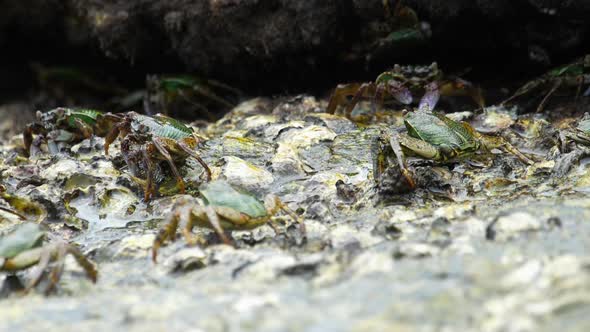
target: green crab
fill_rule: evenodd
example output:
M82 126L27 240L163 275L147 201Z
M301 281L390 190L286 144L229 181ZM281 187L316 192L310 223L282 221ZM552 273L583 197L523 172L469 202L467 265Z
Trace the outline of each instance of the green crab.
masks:
M590 114L586 112L575 127L568 129L559 131L559 135L560 147L561 152L567 152L567 146L569 142L574 142L581 145L586 146L590 146Z
M411 104L414 100L413 95L423 95L422 99L437 103L440 95L447 96L470 96L482 108L484 103L481 89L460 78L444 78L442 72L438 67L437 63L433 62L430 66L401 66L396 64L392 70L381 73L374 82L364 83L354 83L338 85L331 96L327 109L327 113L334 114L339 106L346 106L344 113L347 118L351 118L352 110L361 99L371 99L372 112L375 113L375 103L383 104L386 99L393 100L405 105Z
M44 245L42 244L46 234L42 227L35 223L25 223L20 225L12 232L0 238L0 272L14 273L28 268L37 265L36 269L33 273L31 280L25 290L27 292L39 284L45 274L46 269L53 263L49 279L49 283L45 291L46 294L51 292L59 281L63 272L65 256L69 254L73 256L81 267L85 270L87 276L92 282L96 282L97 276L97 272L94 264L87 259L77 247L63 242L52 243Z
M125 95L127 91L112 80L107 78L101 73L91 69L71 66L47 66L33 62L30 66L43 90L49 92L56 97L60 99L71 99L71 95L77 95L74 92L80 93L85 91L95 95L99 95L104 97Z
M149 75L146 79L147 88L144 103L144 107L147 114L153 114L161 112L167 115L171 114L171 108L179 101L185 102L193 106L210 119L214 119L214 117L208 110L207 105L212 105L218 107L229 109L234 108L234 104L220 96L220 94L236 96L241 95L241 92L234 88L220 82L204 79L194 76L182 75L184 76L165 76Z
M567 88L571 88L576 87L576 99L578 98L584 85L590 84L590 54L589 54L577 59L573 62L553 69L539 77L526 83L521 87L510 97L502 102L502 104L508 103L519 97L536 90L547 91L536 110L536 112L541 112L544 108L549 99L560 87ZM590 87L583 92L582 96L590 96Z
M124 114L117 114L119 119L105 139L105 154L109 155L109 146L119 137L121 138L121 152L129 168L134 176L141 176L141 170L146 170L145 200L149 201L156 193L154 177L155 177L156 163L165 160L169 165L177 181L177 187L181 193L185 193L185 184L175 163L183 163L189 156L198 161L205 171L206 175L206 182L211 180L211 172L208 166L196 151L196 147L202 140L193 130L175 119L159 114L152 117L139 114L135 112L128 112Z
M225 244L232 245L232 242L225 233L225 231L253 229L267 223L278 233L270 219L281 210L288 214L291 218L299 223L302 233L305 233L305 225L276 195L267 195L263 202L250 194L238 190L225 181L219 180L203 185L200 189L202 199L198 199L188 196L181 199L176 203L167 219L165 227L160 230L154 242L152 254L152 259L156 261L157 253L162 244L168 239L174 240L179 223L183 222L182 232L188 244L195 244L200 241L191 233L194 226L206 227L214 230Z
M572 119L567 119L559 126L566 128L558 130L558 141L555 147L551 149L548 155L548 159L555 159L555 164L553 170L553 176L557 178L562 178L571 170L573 166L583 158L590 155L590 114L586 113L578 122Z
M54 155L60 152L65 146L95 136L103 136L109 131L112 124L113 117L96 110L88 109L73 109L60 107L44 113L39 111L36 112L37 121L26 126L23 135L26 155L34 156L40 153L42 144L46 143L50 154ZM33 135L38 135L34 140Z
M435 161L441 163L457 160L467 157L480 150L489 151L493 149L500 149L515 156L524 163L528 165L534 164L531 160L500 136L483 135L474 130L467 122L457 122L440 113L432 111L436 101L427 98L422 100L419 109L406 115L404 121L407 133L398 133L391 131L384 134L384 138L388 140L395 155L401 171L411 187L416 185L406 165L405 157L412 156Z

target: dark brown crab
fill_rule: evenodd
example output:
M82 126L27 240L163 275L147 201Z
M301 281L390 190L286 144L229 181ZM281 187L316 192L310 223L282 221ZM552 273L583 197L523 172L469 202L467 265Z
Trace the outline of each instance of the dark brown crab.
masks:
M560 89L571 89L576 88L576 100L581 94L584 96L590 96L590 86L582 94L582 88L590 83L590 53L568 64L563 65L553 69L538 77L526 83L521 87L510 97L502 102L502 104L509 103L520 97L528 94L534 91L543 92L544 95L536 110L537 113L542 112L550 97Z
M178 188L181 193L185 193L185 184L175 163L182 163L189 157L195 158L205 170L207 182L211 179L211 172L208 166L196 151L196 147L202 140L191 129L175 119L159 114L152 117L139 114L135 112L128 112L120 116L119 122L115 124L112 130L105 138L105 154L109 154L109 147L117 138L122 137L121 150L128 166L132 171L137 168L137 154L141 153L147 170L145 190L145 200L149 201L155 194L154 172L156 168L155 162L167 161L176 179Z
M113 121L118 118L113 115L90 109L74 109L59 107L46 112L37 111L36 115L37 121L27 125L23 133L23 137L25 148L25 154L34 156L40 153L42 144L46 143L50 154L54 155L58 153L69 144L79 142L84 139L92 138L94 135L103 136L109 132Z
M393 100L405 105L413 104L415 95L423 95L421 102L434 102L433 109L440 96L470 96L482 108L484 103L481 89L462 79L454 77L444 78L435 61L430 66L401 66L396 64L392 70L381 73L374 82L364 83L351 83L338 85L331 96L327 109L328 113L334 114L339 106L346 106L344 113L347 118L351 117L352 110L361 99L371 99L372 110L375 114L375 104L383 104L385 100Z

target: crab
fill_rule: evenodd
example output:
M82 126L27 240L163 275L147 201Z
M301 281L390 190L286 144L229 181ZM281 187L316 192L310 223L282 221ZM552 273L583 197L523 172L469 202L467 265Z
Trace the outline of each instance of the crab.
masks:
M554 177L560 178L566 175L578 161L585 157L590 156L590 114L586 113L579 121L566 121L566 128L557 131L558 135L557 144L548 154L548 158L556 161L552 172Z
M48 92L56 98L61 99L71 100L73 95L84 94L84 92L104 97L113 96L121 96L127 94L126 89L107 77L102 73L86 68L71 66L47 66L34 62L29 64L31 69L35 75L39 84L43 90Z
M416 111L410 112L404 117L404 124L408 133L399 133L392 131L383 132L383 139L388 140L395 155L402 174L406 179L411 188L415 187L415 182L406 164L405 157L412 156L432 160L439 163L445 163L465 158L480 150L489 151L493 149L500 149L515 156L525 164L530 165L534 162L500 136L485 135L477 132L466 122L457 122L440 113L432 111L436 102L432 96L422 100L420 106Z
M53 263L49 278L49 282L45 292L47 294L54 290L61 277L64 267L64 259L69 254L73 256L78 263L84 270L88 278L95 284L97 277L97 271L93 263L87 259L81 251L75 246L61 242L56 242L43 245L43 241L46 234L42 227L35 223L25 223L20 225L12 232L0 238L0 272L13 273L24 270L36 265L36 270L33 272L31 280L24 292L27 292L38 285L44 276L47 268Z
M242 95L240 91L223 83L212 80L208 80L193 76L166 76L160 77L156 75L149 75L146 79L147 88L144 103L144 107L147 114L154 114L158 112L162 112L167 115L171 114L171 110L174 104L180 101L190 104L208 118L213 119L215 118L208 110L206 105L211 105L228 109L232 109L235 105L231 102L220 96L220 94L237 96Z
M119 120L105 139L105 153L108 157L110 145L119 137L121 138L121 151L130 170L134 173L138 168L139 153L147 170L144 197L147 202L156 194L154 178L156 166L154 162L167 161L176 179L177 187L181 193L185 193L185 184L175 163L182 163L189 157L195 158L206 172L206 182L211 180L211 171L208 166L199 155L195 149L202 140L191 128L174 119L158 113L152 117L139 114L135 112L128 112L119 116Z
M104 136L110 129L114 117L108 116L99 111L88 109L73 109L60 107L44 113L40 111L36 112L37 121L27 125L23 133L23 138L25 147L25 151L28 156L34 156L40 153L42 144L46 143L50 154L54 155L59 153L63 148L69 144L75 143L85 139L91 138L95 135L100 136ZM37 135L34 140L33 135Z
M470 96L482 108L484 103L481 89L460 78L444 78L435 61L430 66L401 66L396 64L392 70L381 73L374 82L366 83L354 83L338 85L331 96L327 109L328 113L334 114L339 106L346 106L344 113L347 118L351 118L352 110L361 99L371 99L372 112L375 113L375 103L383 104L386 99L393 100L405 105L412 104L415 95L423 95L422 100L434 100L438 101L439 95L448 96Z
M578 122L576 126L568 129L559 131L559 135L560 151L563 153L567 152L568 148L568 143L574 142L583 146L590 146L590 113L585 113L583 117Z
M213 229L225 244L234 245L224 231L241 230L250 230L268 223L278 234L277 230L270 220L281 210L299 223L301 231L305 234L305 225L277 196L270 194L265 197L263 202L248 193L238 190L225 181L217 180L202 186L200 190L202 199L187 196L177 201L166 221L165 225L159 232L154 241L152 253L152 258L155 263L158 250L167 239L174 240L179 223L183 223L182 232L187 243L194 245L200 241L191 233L194 225Z
M542 112L550 97L560 88L576 88L576 99L578 98L584 85L590 84L590 54L577 59L573 62L553 69L539 77L526 83L521 87L510 97L502 102L502 104L508 103L517 98L536 90L546 91L545 95L537 107L536 112ZM584 96L590 96L590 86L581 94Z

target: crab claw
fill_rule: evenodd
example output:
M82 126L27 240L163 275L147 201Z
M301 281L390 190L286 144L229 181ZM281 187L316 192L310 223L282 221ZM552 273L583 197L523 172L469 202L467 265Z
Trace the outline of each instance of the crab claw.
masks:
M426 91L420 102L418 109L422 111L432 111L435 107L439 99L440 95L437 83L433 82L426 85Z
M411 172L407 169L402 169L401 172L404 177L408 183L408 184L412 190L413 189L416 188L416 184L415 181L412 176Z
M398 101L403 104L408 105L412 103L413 99L410 90L401 83L397 81L392 80L388 82L388 89L390 94Z

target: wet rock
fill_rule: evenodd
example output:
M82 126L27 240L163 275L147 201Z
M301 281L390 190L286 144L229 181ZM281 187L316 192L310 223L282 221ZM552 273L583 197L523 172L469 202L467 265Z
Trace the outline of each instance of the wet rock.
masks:
M224 164L221 175L231 184L255 193L259 193L263 192L273 183L274 179L273 174L264 169L239 158L231 156L223 157Z
M357 244L363 247L371 246L382 241L380 238L374 236L367 232L360 232L352 227L347 225L340 225L337 227L333 228L330 232L331 243L334 248L341 248L353 244Z
M356 197L358 190L354 185L348 184L341 180L338 180L335 185L336 187L336 194L343 202L348 203L353 203L356 201Z
M305 237L296 223L280 212L275 218L277 233L268 224L249 230L231 231L236 247L221 244L217 234L197 222L191 231L209 242L199 247L187 246L185 223L180 224L174 240L168 238L159 250L158 264L149 259L155 233L163 227L174 203L188 196L169 192L144 203L141 187L131 177L121 158L106 158L101 151L80 149L69 157L28 159L18 156L17 138L0 142L0 172L2 206L12 207L8 197L26 197L51 210L46 220L53 238L73 242L99 263L100 279L95 287L80 277L78 268L69 263L57 295L49 299L34 295L0 301L0 320L12 330L43 328L54 330L67 328L146 331L199 329L205 331L252 329L259 331L296 330L393 330L513 331L518 330L545 331L585 328L590 280L588 250L590 243L588 180L585 162L560 179L550 178L553 160L542 161L550 131L543 133L550 112L527 117L510 113L515 122L506 128L508 118L487 113L474 117L492 131L519 131L510 141L524 140L537 162L526 170L508 154L481 154L444 164L410 158L409 162L425 186L389 202L377 202L370 144L382 129L381 123L358 126L342 116L319 113L327 101L301 96L246 101L218 122L207 125L195 123L199 133L209 138L198 150L213 170L214 178L232 177L233 182L250 190L278 195L306 223ZM181 168L191 195L197 195L200 167L189 161ZM185 14L176 11L166 18L169 29L184 29L173 22ZM8 229L21 221L7 218L0 223L0 230ZM69 223L68 216L86 220L86 228ZM113 155L120 154L117 144L113 146ZM567 114L553 111L551 117ZM480 309L466 313L472 306Z
M581 148L562 155L558 157L556 161L552 171L554 177L561 178L565 176L571 170L573 166L577 163L584 157L590 156L590 149Z
M409 242L400 244L393 253L393 257L396 259L409 258L423 258L432 256L437 254L441 250L437 246L429 244L423 243L411 243Z
M197 269L203 268L207 266L207 255L201 248L197 247L188 248L182 249L166 259L163 264L169 271L174 273L181 272L188 272Z
M5 298L13 294L23 291L25 287L22 282L17 276L13 275L5 275L0 277L0 299Z
M115 255L119 257L147 257L148 253L151 249L154 243L155 235L153 234L146 234L144 235L134 235L123 238L118 245L118 250Z
M78 162L74 160L68 159L60 159L60 160L44 169L40 172L40 176L48 180L55 180L66 177L70 174L80 172L82 171L82 168Z
M486 233L486 238L490 240L502 239L506 239L514 237L523 232L532 231L539 231L542 227L542 221L528 213L524 212L515 212L505 215L500 215L491 223L487 226Z
M371 233L374 235L380 235L385 237L390 240L394 240L399 239L402 235L402 230L398 227L396 225L384 222L379 222L374 228Z

